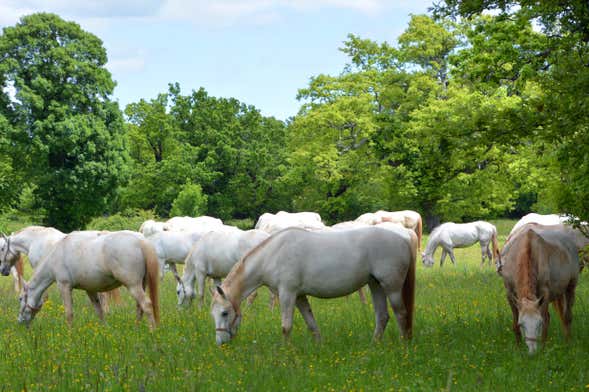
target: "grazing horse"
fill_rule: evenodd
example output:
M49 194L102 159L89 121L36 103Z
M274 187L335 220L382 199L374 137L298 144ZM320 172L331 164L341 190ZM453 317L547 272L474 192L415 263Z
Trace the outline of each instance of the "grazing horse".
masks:
M219 226L223 226L223 223L220 219L207 216L202 216L194 218L192 217L185 216L183 217L175 217L171 218L164 223L163 230L168 231L176 231L199 232L203 234L213 228Z
M413 232L403 229L397 232L372 227L354 230L313 232L291 227L272 236L253 249L236 264L222 284L213 294L211 313L215 321L217 345L225 343L235 336L241 320L240 303L260 285L265 285L278 294L281 312L283 334L287 339L292 328L294 306L298 308L313 335L319 340L319 331L306 295L322 298L333 298L348 295L368 283L371 290L376 318L374 338L380 339L388 322L387 297L395 313L402 337L411 338L413 321L415 278L415 267L417 240Z
M7 237L4 234L0 241L4 241L7 245L7 249L4 253L0 250L1 271L3 275L7 275L6 271L10 266L15 265L16 269L19 273L18 280L22 283L23 281L22 254L26 254L33 269L37 267L45 256L51 251L57 242L64 238L66 234L52 227L34 226L28 226L14 233ZM108 299L109 297L116 302L120 301L119 289L115 289L106 293L100 293L100 299L106 313L109 308ZM16 262L17 256L21 258ZM2 249L4 245L0 245Z
M159 323L158 275L158 266L157 257L153 248L140 234L128 231L110 232L72 232L54 245L50 252L36 268L20 299L19 323L29 324L43 305L42 295L51 284L56 282L63 300L67 323L71 326L73 320L72 299L73 288L85 290L99 317L103 321L103 311L97 294L125 285L137 302L137 320L146 312L152 329ZM149 299L144 291L146 284L149 289Z
M564 230L558 226L546 226L530 223L520 228L503 248L498 272L502 276L507 293L507 299L512 311L513 319L513 330L519 343L523 334L530 354L536 352L539 340L545 341L547 336L549 320L548 304L552 302L563 324L565 336L569 337L572 318L572 310L579 273L578 250L574 234L569 230Z
M497 239L497 231L495 226L485 221L477 221L475 222L458 224L451 222L445 223L435 228L430 235L425 251L422 255L424 265L430 267L434 265L434 261L433 256L438 246L442 246L442 252L439 266L443 266L447 254L449 255L452 262L455 266L455 257L453 252L453 248L458 248L467 247L479 242L481 247L482 260L481 265L483 265L486 257L491 263L491 259L498 257L499 249ZM489 244L492 244L493 254L490 253Z
M159 265L162 280L164 276L164 264L168 263L177 281L181 282L176 269L175 263L183 263L193 246L198 242L202 235L200 232L181 232L163 231L146 238L152 245L155 249Z
M58 230L50 227L34 226L29 226L7 236L3 234L0 240L0 261L2 266L1 271L2 275L7 276L12 266L17 266L16 270L19 275L14 277L21 287L23 280L22 274L23 270L22 265L22 254L26 254L33 269L39 264L44 256L52 249L56 242L65 237L65 234Z
M220 284L220 279L225 277L236 263L250 250L269 237L268 233L256 229L245 231L237 229L232 231L210 232L204 235L194 246L185 261L185 267L183 276L177 287L178 305L182 305L186 301L191 301L195 296L194 286L197 282L197 292L199 299L199 306L203 304L204 296L205 277L210 277L214 279L216 285Z
M139 229L140 234L141 233L146 237L148 237L159 232L165 231L164 230L164 222L158 222L150 219L143 222Z
M255 229L262 230L270 234L273 234L290 227L296 227L313 231L324 230L326 227L322 221L319 214L312 212L289 213L284 211L279 211L276 215L269 213L265 213L261 215L255 225Z
M535 213L529 213L521 218L513 227L510 232L506 240L509 241L510 237L521 227L528 223L535 223L548 226L552 225L556 225L568 222L569 218L565 215L550 214L546 215L539 214Z
M362 224L375 225L387 222L397 223L406 228L415 231L418 238L418 250L422 249L421 248L423 225L421 215L415 211L410 210L396 211L391 212L382 210L380 210L374 213L364 213L354 221Z

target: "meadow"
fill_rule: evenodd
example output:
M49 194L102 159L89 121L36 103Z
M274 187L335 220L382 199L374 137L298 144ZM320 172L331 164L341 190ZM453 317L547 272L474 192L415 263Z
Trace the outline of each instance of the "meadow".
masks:
M144 391L243 390L394 391L471 390L488 391L580 391L589 389L589 283L586 273L582 274L578 287L570 342L565 342L559 320L553 310L548 342L535 356L529 356L524 345L517 346L511 328L511 313L506 301L503 285L493 266L480 267L480 246L456 250L457 266L448 262L440 269L438 249L434 268L426 269L418 259L414 339L410 342L400 342L396 323L392 317L382 342L372 342L374 317L371 305L362 305L357 294L334 300L310 299L323 339L319 344L314 342L300 315L296 313L290 341L282 341L279 309L269 310L268 292L264 287L252 306L243 305L243 318L239 334L230 344L220 347L215 344L213 323L207 305L200 309L195 305L182 310L176 306L175 283L168 273L161 288L161 326L150 333L146 322L135 325L135 305L123 289L123 304L112 306L105 323L99 322L84 292L75 291L74 301L74 324L71 329L66 326L60 297L54 285L49 289L49 298L29 329L17 324L18 301L9 278L0 278L0 391L39 390ZM514 221L493 221L499 228L501 245Z

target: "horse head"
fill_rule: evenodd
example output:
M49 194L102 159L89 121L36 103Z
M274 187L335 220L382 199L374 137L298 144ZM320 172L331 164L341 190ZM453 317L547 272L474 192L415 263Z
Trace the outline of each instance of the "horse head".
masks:
M422 261L425 267L432 267L434 264L433 254L426 254L426 252L423 252L422 255Z
M237 333L241 320L241 313L239 309L239 305L235 305L229 298L220 286L217 286L212 300L211 313L215 321L216 333L216 341L218 345L226 343L232 339Z
M518 326L529 350L529 354L533 354L538 348L538 342L541 338L544 322L540 309L543 302L543 296L542 298L535 300L524 298L517 301L517 306L519 314L518 319Z
M18 260L20 253L11 248L11 242L10 237L7 237L4 233L0 233L0 273L4 276L9 276L11 267L15 265Z
M24 324L28 327L30 323L41 308L43 304L43 300L38 303L29 295L30 290L28 285L25 283L19 298L20 304L20 308L18 318L18 323Z
M178 300L178 306L185 305L189 305L195 297L195 293L194 288L190 285L186 285L181 281L177 282L177 287L176 291Z

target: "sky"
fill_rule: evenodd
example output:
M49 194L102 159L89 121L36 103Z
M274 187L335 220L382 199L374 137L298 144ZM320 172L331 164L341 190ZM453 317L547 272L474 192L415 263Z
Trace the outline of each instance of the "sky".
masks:
M178 82L184 95L202 87L212 96L235 98L260 110L262 114L284 120L297 113L301 105L296 99L298 89L306 87L311 77L321 74L337 75L342 71L347 61L346 56L338 50L350 33L379 42L386 41L393 44L407 26L411 14L425 14L432 0L168 0L0 0L0 27L15 25L21 16L36 12L52 12L69 21L73 21L102 40L109 59L107 66L117 84L113 96L123 109L127 104L144 99L149 100L166 91L168 84Z

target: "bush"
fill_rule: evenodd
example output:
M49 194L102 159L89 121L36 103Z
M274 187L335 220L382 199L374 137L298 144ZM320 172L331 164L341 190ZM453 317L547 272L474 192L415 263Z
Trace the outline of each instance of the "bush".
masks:
M129 230L137 231L143 222L149 219L155 219L157 218L152 210L128 209L124 211L113 215L102 217L93 218L86 227L86 230L106 230L110 231Z
M206 211L208 199L207 195L203 194L201 186L197 184L186 183L172 204L172 208L170 214L172 216L194 216L192 217L203 215Z

